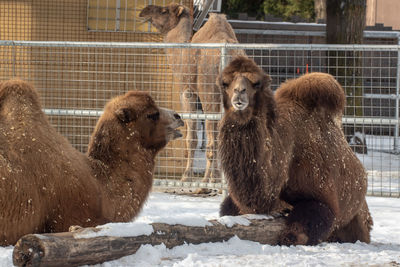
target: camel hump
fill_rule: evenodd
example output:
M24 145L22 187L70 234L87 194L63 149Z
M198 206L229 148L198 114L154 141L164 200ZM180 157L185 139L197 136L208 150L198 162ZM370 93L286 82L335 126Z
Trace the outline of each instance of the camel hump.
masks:
M192 39L192 43L238 43L236 36L232 27L227 20L225 14L210 13L209 18L205 24L199 29L199 31L194 34Z
M345 104L345 96L344 91L340 84L335 79L331 74L314 72L316 73L306 74L296 79L290 80L282 84L280 88L276 92L276 100L295 101L310 110L318 109L322 108L333 114L342 114Z
M0 106L4 106L5 103L11 102L9 106L16 105L13 107L17 108L22 105L27 104L40 110L40 106L39 99L38 95L34 87L28 83L22 80L18 79L10 79L12 80L5 81L0 83Z

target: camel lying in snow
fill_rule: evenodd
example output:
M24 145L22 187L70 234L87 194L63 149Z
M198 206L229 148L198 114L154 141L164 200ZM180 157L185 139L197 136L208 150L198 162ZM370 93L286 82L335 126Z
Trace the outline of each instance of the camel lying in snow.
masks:
M151 188L155 156L169 141L181 136L177 128L184 125L179 115L169 110L158 108L148 94L141 92L129 92L112 100L105 106L104 113L99 119L90 141L87 155L80 153L50 125L41 108L35 89L27 83L19 80L12 80L0 84L0 177L0 246L14 244L23 234L34 233L67 231L70 225L79 225L84 227L93 226L110 222L127 222L138 214Z
M196 102L200 99L204 113L220 113L221 109L220 103L221 99L220 92L214 83L220 71L220 59L221 61L220 49L176 49L166 49L167 58L174 73L178 78L178 84L182 85L182 98L183 107L186 112L196 113L197 109ZM155 26L158 31L164 35L164 42L169 43L238 43L237 39L233 30L223 14L210 14L209 18L202 28L192 36L192 20L189 9L184 6L176 4L171 4L165 7L150 5L146 7L140 12L139 16L149 21ZM215 182L216 178L220 177L216 154L217 146L217 121L213 120L206 120L207 147L206 151L207 163L205 172L203 182ZM182 177L183 182L189 180L189 177L193 177L193 167L194 153L197 146L197 121L191 118L187 123L186 147L188 151L186 167ZM231 58L238 55L245 55L245 52L241 50L232 51L226 56L227 62Z
M365 198L367 186L366 171L347 143L341 128L341 120L345 102L345 96L342 88L331 75L320 73L313 73L285 83L273 94L269 87L270 79L253 61L246 58L238 58L225 68L217 81L222 91L225 114L220 123L219 144L219 153L223 170L228 182L230 194L221 205L220 215L234 215L246 213L264 213L278 212L285 206L291 206L286 228L281 235L280 243L285 245L300 244L316 244L322 241L347 242L363 241L369 243L372 221Z

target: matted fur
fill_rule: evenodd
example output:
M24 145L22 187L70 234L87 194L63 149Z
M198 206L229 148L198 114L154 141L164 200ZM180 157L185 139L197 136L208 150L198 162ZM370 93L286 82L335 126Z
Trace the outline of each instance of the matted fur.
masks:
M345 139L340 122L345 102L344 91L331 75L320 73L307 74L297 79L287 81L273 94L269 87L269 77L252 60L242 57L231 62L224 70L217 81L222 91L225 113L219 127L219 153L223 170L229 186L229 195L221 206L221 215L234 215L246 213L270 213L279 212L289 204L291 208L286 229L282 233L279 242L284 245L299 244L316 244L323 241L354 242L358 240L369 243L372 223L365 197L367 185L366 173L361 163L352 151ZM232 94L245 94L251 96L248 107L243 110L235 110L231 104Z
M0 182L0 245L13 245L23 234L67 231L70 225L79 225L85 227L94 226L108 222L122 222L131 220L140 210L152 186L152 178L156 153L165 146L168 141L178 136L174 129L184 124L176 114L175 120L168 117L167 113L157 107L149 95L139 92L129 92L110 101L105 108L92 135L88 150L88 155L84 155L72 147L69 142L51 126L41 108L36 90L28 83L18 80L11 80L0 84Z

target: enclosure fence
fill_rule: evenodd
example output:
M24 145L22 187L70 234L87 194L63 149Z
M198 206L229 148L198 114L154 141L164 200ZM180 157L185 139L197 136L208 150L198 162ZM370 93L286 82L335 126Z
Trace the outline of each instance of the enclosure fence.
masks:
M147 91L160 106L174 109L180 113L189 128L183 130L185 137L170 143L157 157L154 186L159 187L214 188L225 189L226 185L219 167L216 147L217 125L222 116L221 97L215 83L219 71L236 55L244 52L258 64L272 79L272 89L276 90L283 81L310 72L330 72L342 85L347 96L343 125L347 139L368 172L368 195L400 197L400 162L399 129L400 45L315 45L293 44L189 44L70 42L0 41L0 80L18 77L31 82L39 91L43 109L50 121L78 150L85 152L94 126L106 102L111 98L131 90Z

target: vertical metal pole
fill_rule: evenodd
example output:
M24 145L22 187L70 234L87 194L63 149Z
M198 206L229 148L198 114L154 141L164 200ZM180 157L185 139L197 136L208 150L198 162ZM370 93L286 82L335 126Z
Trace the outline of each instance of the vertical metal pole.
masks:
M399 139L399 125L400 127L399 115L400 87L400 34L398 37L397 62L397 67L396 72L397 70L396 77L396 97L395 112L396 124L395 122L394 141L394 151L399 151L399 143L398 145Z
M13 60L12 67L12 77L15 77L16 75L16 49L17 47L13 41L12 45L11 50L12 48L12 56Z
M219 72L221 73L226 66L228 61L227 49L224 45L221 49L220 61L220 65ZM224 173L221 169L221 183L223 187L226 183L226 180L224 174ZM223 198L227 197L228 193L226 189L224 189L223 188L222 193ZM220 112L223 117L223 115L224 109L223 111L222 97L220 105L221 109Z

